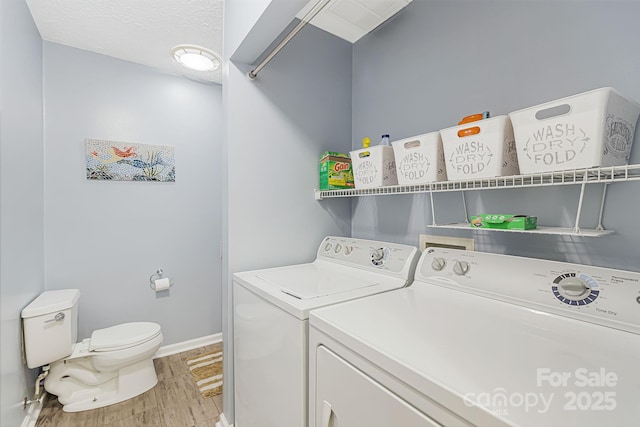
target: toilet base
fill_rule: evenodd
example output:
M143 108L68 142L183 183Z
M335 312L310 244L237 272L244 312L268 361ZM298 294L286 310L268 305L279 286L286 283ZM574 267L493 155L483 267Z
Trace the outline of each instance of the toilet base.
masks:
M149 358L120 369L114 377L101 384L89 385L80 383L67 374L70 367L62 363L52 366L49 375L45 381L45 389L49 392L58 396L58 400L63 406L63 412L76 412L95 409L114 404L130 399L147 391L154 387L158 382L153 360Z

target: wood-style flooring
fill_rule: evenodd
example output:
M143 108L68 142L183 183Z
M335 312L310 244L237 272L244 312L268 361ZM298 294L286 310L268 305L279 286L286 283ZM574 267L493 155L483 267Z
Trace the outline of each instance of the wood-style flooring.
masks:
M54 395L49 396L38 418L36 427L97 427L101 426L126 427L148 426L153 427L213 427L219 419L219 415L222 411L222 395L206 398L202 397L186 364L186 360L208 352L222 350L222 343L215 344L154 360L159 383L150 390L130 400L94 410L71 413L62 411L62 406Z

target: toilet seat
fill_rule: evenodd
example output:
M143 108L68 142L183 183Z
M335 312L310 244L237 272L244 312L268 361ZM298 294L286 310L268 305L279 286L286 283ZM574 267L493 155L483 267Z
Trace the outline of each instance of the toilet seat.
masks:
M157 323L149 322L131 322L97 330L92 333L89 346L89 351L94 352L105 352L121 350L139 345L151 340L161 334L161 327Z

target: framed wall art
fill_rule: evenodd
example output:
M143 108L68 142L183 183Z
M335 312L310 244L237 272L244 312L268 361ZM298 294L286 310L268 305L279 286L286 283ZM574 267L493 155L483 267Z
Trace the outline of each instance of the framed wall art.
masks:
M91 139L87 139L85 147L87 179L96 180L141 181L175 182L175 170L174 147Z

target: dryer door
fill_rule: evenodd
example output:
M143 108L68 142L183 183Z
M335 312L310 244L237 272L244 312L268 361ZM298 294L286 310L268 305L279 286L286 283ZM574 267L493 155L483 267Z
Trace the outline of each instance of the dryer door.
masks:
M325 347L320 345L317 350L316 393L316 414L315 427L353 427L357 426L380 427L396 426L411 427L441 426L440 425L385 388Z

